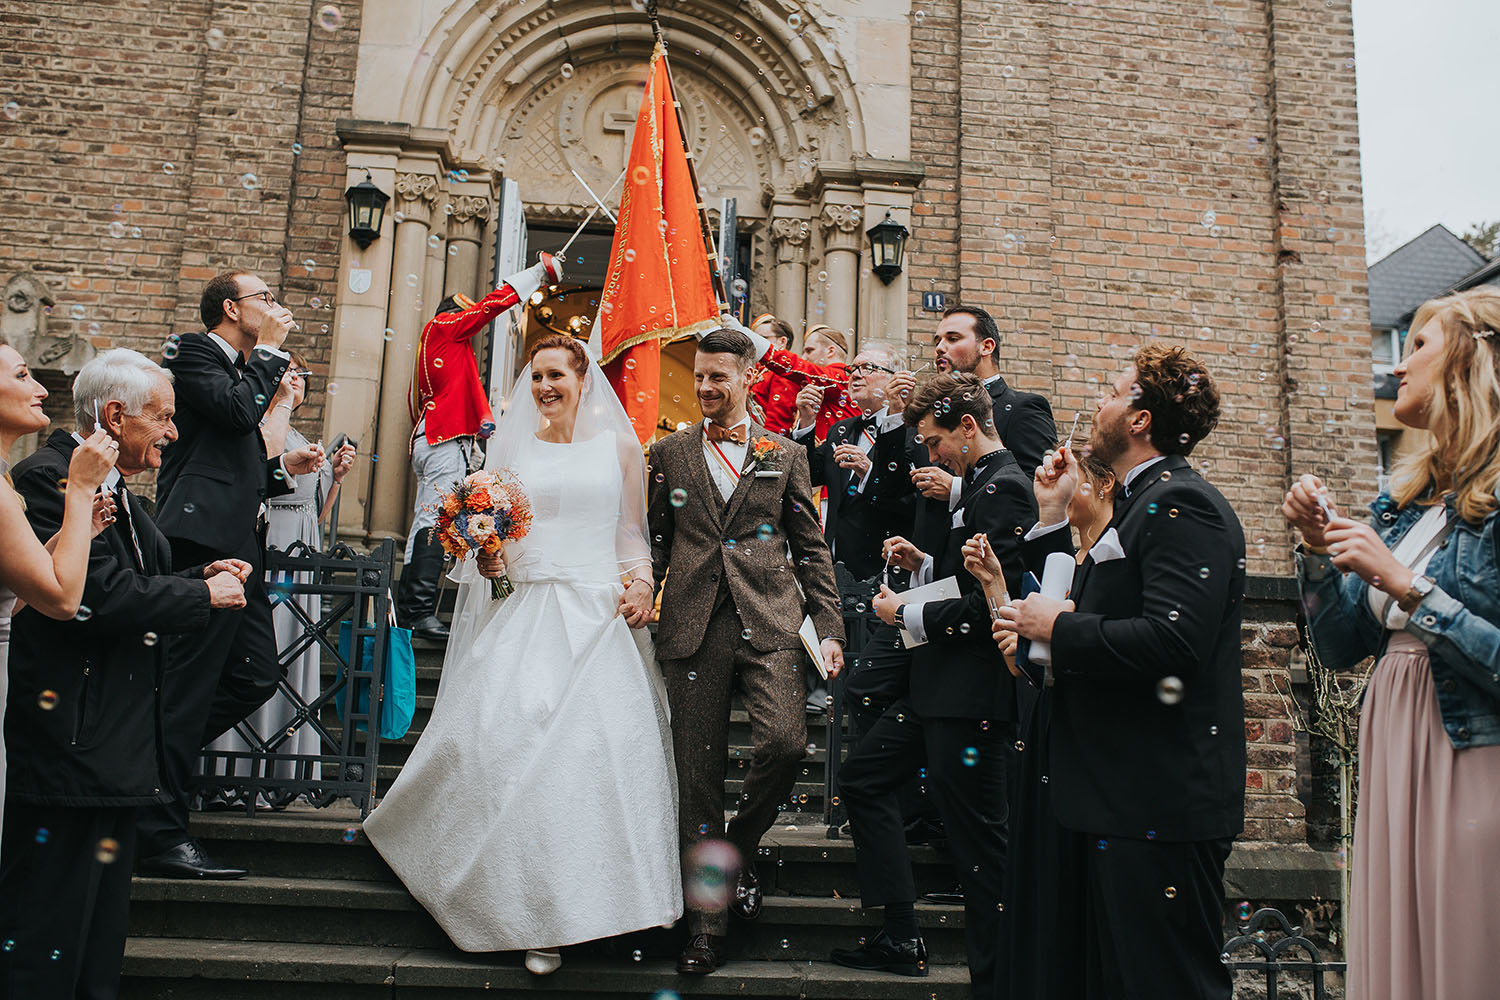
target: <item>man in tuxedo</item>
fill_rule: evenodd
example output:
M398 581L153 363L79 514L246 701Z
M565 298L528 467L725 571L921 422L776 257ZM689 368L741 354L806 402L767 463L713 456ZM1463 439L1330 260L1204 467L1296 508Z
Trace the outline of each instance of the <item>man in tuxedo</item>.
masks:
M158 753L159 707L157 689L169 643L207 626L212 609L242 607L246 564L223 559L172 572L170 546L121 478L159 467L162 449L176 438L171 375L135 351L116 348L94 357L78 373L73 388L77 433L60 430L13 470L16 489L26 500L28 520L40 539L50 538L62 524L69 461L82 436L100 426L118 443L118 462L103 487L114 497L114 519L91 542L83 605L75 618L58 622L26 607L13 620L9 669L13 691L5 721L9 761L8 803L0 855L0 997L113 997L124 951L137 808L166 801Z
M993 418L997 434L1018 462L1023 473L1031 474L1057 439L1050 403L1040 394L1023 392L1008 385L1001 375L995 357L1000 335L994 318L978 306L956 305L946 309L933 337L933 363L940 373L965 372L981 379L993 401ZM933 538L940 537L958 501L952 471L933 463L919 443L911 442L911 479L926 502L918 502L914 540L920 544L932 544Z
M177 439L164 448L158 484L157 524L171 544L174 567L182 568L232 557L249 565L244 607L215 609L206 626L171 648L171 661L162 682L164 769L170 802L141 811L138 873L165 877L238 878L246 872L214 863L188 835L187 783L200 749L265 702L274 691L279 672L271 609L264 582L264 499L292 491L295 475L317 470L323 459L317 444L269 460L259 427L290 360L282 345L293 325L290 311L278 303L264 281L250 272L229 271L208 281L199 304L205 331L184 334L164 366L175 374Z
M820 402L815 393L800 393L792 439L808 448L813 487L825 487L824 532L835 562L842 562L857 580L866 581L885 571L882 549L886 538L910 533L913 493L906 466L907 430L903 419L901 385L909 392L913 377L897 373L895 351L882 345L866 345L849 368L849 395L863 415L834 423L822 445L816 442L815 425ZM890 703L905 692L909 657L893 649L895 632L883 625L865 640L859 664L845 680L845 694L857 738L868 729ZM822 710L827 693L818 686L809 697L809 709Z
M720 328L699 339L694 364L695 391L704 420L658 441L651 447L648 507L655 583L662 595L656 646L668 691L679 788L679 830L684 857L702 840L725 838L743 859L728 910L745 920L758 917L763 897L751 859L792 788L806 745L799 625L810 615L820 641L820 654L830 675L842 668L842 619L828 551L819 526L804 449L756 424L747 414L751 344L739 331ZM689 889L686 921L691 937L677 964L681 974L708 974L723 964L729 912L699 909ZM724 796L731 694L738 686L749 716L753 753L737 814L724 828Z
M959 471L960 498L941 543L930 556L902 537L886 542L887 555L912 574L916 585L954 576L959 597L910 603L884 585L875 599L876 614L922 643L913 650L909 695L891 706L843 764L839 786L850 816L863 906L884 906L884 928L858 948L834 950L832 960L853 968L926 976L926 951L916 927L914 882L895 791L924 758L951 852L964 881L966 943L974 997L989 1000L996 994L999 911L1005 862L1008 768L1017 720L1014 683L989 637L990 612L981 586L963 566L962 544L982 533L1002 564L1010 588L1018 589L1021 573L1020 532L1036 518L1030 483L995 431L990 397L978 377L944 373L919 388L905 410L905 420L921 434L933 457Z
M1240 663L1245 544L1239 519L1220 493L1195 473L1187 457L1219 420L1219 396L1204 366L1183 348L1153 343L1141 349L1097 405L1089 444L1122 484L1110 529L1094 544L1074 575L1069 601L1056 601L1035 594L1000 611L1003 623L1025 639L1050 641L1055 684L1050 739L1050 786L1056 819L1072 838L1059 849L1062 924L1055 937L1082 947L1053 957L1056 997L1112 998L1135 995L1229 999L1232 979L1219 959L1223 938L1223 872L1233 838L1242 830L1245 763ZM1073 552L1064 510L1080 482L1077 460L1067 448L1046 458L1034 481L1040 517L1023 544L1027 563L1039 572L1048 552ZM1036 859L1016 858L1018 871Z

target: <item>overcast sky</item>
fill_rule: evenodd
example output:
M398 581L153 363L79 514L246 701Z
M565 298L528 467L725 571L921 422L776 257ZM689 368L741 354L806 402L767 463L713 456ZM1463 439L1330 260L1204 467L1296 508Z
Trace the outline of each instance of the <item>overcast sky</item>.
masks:
M1374 261L1439 221L1458 235L1476 221L1500 219L1500 0L1353 0L1363 182L1369 259Z

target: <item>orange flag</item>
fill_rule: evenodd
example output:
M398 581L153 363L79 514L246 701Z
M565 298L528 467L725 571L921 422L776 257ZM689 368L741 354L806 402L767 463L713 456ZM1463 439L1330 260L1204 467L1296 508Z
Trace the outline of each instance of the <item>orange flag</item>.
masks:
M660 343L718 326L719 311L709 266L709 253L700 219L698 198L688 166L687 153L674 106L664 47L658 43L651 57L649 77L636 124L598 319L602 365L643 443L654 437L659 412Z

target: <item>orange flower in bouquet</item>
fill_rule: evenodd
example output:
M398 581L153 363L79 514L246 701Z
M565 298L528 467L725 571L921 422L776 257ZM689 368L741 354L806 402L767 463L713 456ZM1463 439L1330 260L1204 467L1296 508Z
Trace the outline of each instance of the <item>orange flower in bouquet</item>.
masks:
M444 550L458 559L469 553L499 553L505 542L524 538L531 527L532 511L529 498L520 482L506 470L486 470L471 474L451 488L440 500L437 512L437 530ZM491 580L492 594L497 600L507 596L515 589L506 575Z

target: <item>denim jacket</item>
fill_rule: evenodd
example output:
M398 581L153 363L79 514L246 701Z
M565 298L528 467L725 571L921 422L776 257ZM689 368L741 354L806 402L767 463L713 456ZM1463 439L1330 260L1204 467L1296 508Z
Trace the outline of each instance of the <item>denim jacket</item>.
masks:
M1425 572L1436 584L1411 613L1406 629L1428 646L1438 703L1447 735L1455 749L1500 744L1500 564L1500 519L1494 512L1476 526L1460 518L1431 559ZM1327 556L1299 552L1296 558L1299 587L1315 650L1324 665L1343 669L1384 650L1387 631L1369 608L1369 585L1356 574L1339 572ZM1387 493L1371 504L1372 526L1387 546L1393 548L1428 509L1414 503L1400 509ZM1447 501L1450 520L1455 517L1451 496Z

